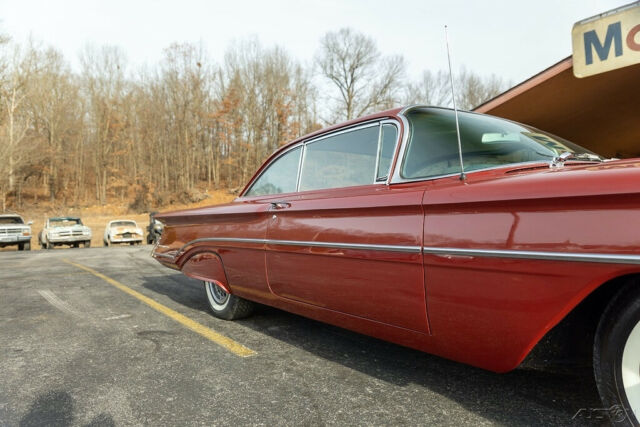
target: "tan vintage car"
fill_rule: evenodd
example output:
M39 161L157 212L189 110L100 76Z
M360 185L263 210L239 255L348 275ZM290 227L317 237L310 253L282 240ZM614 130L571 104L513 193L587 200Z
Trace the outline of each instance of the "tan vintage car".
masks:
M113 220L108 223L105 229L103 240L104 246L111 246L112 244L123 243L128 243L131 245L140 244L142 243L144 234L142 229L138 226L136 222L132 220Z

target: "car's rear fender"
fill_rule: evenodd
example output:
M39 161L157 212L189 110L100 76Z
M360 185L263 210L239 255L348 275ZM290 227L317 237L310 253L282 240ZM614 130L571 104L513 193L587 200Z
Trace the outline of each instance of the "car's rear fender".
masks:
M187 276L195 279L212 282L224 289L228 293L233 293L229 286L222 260L219 255L206 249L205 251L195 251L187 256L188 257L180 266L182 272Z

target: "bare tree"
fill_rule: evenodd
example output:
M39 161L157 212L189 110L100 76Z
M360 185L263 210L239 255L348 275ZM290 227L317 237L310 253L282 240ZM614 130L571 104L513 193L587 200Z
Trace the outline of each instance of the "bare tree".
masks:
M433 72L427 70L422 73L421 79L416 82L411 82L407 84L405 100L405 104L421 104L439 106L448 105L451 100L451 93L449 77L448 73L443 71Z
M106 204L108 188L116 186L126 189L126 183L118 172L116 161L118 156L126 154L120 150L120 144L124 138L124 129L127 124L126 111L126 84L124 72L125 60L122 51L115 47L105 46L98 50L94 48L87 46L81 56L83 89L87 98L88 141L91 147L93 166L95 177L96 198L102 204Z
M496 96L506 89L508 85L501 79L494 75L483 77L463 67L458 74L454 76L457 108L469 110ZM449 72L441 70L435 73L428 71L424 71L419 81L407 83L405 99L405 104L420 104L452 107L451 86Z
M226 163L240 171L240 175L235 177L235 185L245 182L258 165L276 148L291 139L309 131L315 124L314 110L309 108L315 98L315 92L310 83L310 75L302 70L302 67L280 48L263 49L255 39L231 46L225 57L223 89L227 92L222 98L228 100L232 97L237 100L236 112L242 114L234 120L228 116L234 122L235 126L228 138L230 150L226 151Z
M343 28L336 32L329 32L321 40L321 46L315 60L322 74L337 88L338 96L333 98L336 104L334 107L335 119L349 120L362 115L373 110L392 106L398 101L401 95L401 81L404 75L405 67L404 59L400 56L392 56L382 57L373 39L355 31L349 28Z
M0 179L0 196L3 211L6 210L6 195L15 189L17 172L28 160L28 152L32 149L23 143L31 124L25 106L25 101L29 80L32 76L33 68L33 56L30 50L23 52L19 46L14 46L0 82L0 98L2 102L2 118L0 132Z
M494 75L489 76L484 78L463 67L457 77L457 82L456 84L458 91L456 95L459 107L463 109L472 109L503 92L508 85L501 79Z
M74 142L70 139L80 126L79 117L79 97L77 85L73 82L69 68L61 53L52 48L41 51L33 50L36 65L33 77L29 85L27 101L32 117L32 122L35 132L40 135L45 142L45 152L48 163L43 171L44 177L44 183L51 201L55 200L56 192L66 185L67 177L59 173L60 169L75 168L79 167L76 155L72 160L71 165L67 162L60 162L60 154Z
M204 56L202 46L197 46L190 44L174 44L165 50L165 58L161 70L161 80L165 96L165 109L169 130L174 137L171 141L172 158L180 165L181 169L170 169L174 173L179 173L173 181L177 185L173 189L192 190L198 177L200 162L199 149L204 140L205 126L205 112L209 94L208 86L210 81L207 69L204 65Z

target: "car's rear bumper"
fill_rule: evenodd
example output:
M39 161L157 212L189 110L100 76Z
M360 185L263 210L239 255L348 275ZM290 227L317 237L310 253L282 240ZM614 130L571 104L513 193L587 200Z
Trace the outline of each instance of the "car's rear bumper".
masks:
M125 238L115 237L111 237L110 239L111 243L123 243L138 242L142 242L143 240L143 236L136 236L134 237Z
M156 243L152 251L151 256L165 266L176 270L180 270L177 264L177 259L179 255L179 251L171 248L169 246L163 245Z

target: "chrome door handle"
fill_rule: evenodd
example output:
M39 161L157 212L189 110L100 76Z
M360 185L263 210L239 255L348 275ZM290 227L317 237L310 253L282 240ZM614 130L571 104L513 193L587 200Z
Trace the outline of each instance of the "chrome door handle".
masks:
M271 209L284 209L290 207L291 205L290 203L283 201L275 201L270 203L271 205Z

